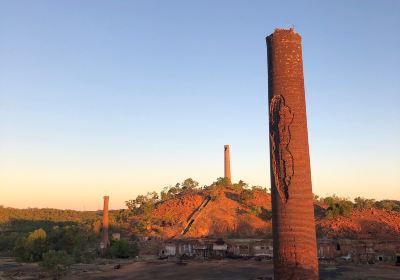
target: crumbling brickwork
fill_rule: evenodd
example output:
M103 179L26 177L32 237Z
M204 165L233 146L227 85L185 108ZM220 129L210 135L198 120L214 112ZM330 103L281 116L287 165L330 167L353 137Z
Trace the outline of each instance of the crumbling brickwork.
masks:
M231 178L230 161L230 149L229 145L224 145L224 177L230 182L231 182Z
M301 37L292 29L276 29L273 34L266 38L268 51L269 111L270 165L272 194L274 253L274 275L276 280L297 279L318 279L318 267L312 191L308 139L302 60Z

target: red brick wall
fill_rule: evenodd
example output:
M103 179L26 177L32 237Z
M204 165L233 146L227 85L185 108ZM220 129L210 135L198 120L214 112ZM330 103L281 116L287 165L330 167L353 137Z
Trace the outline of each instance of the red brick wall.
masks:
M318 267L312 191L308 139L302 60L301 37L293 29L285 30L277 29L274 33L267 37L268 61L270 130L270 153L273 219L274 257L274 269L275 279L318 279Z
M224 145L224 177L230 181L228 182L231 182L231 178L230 161L230 149L229 145Z

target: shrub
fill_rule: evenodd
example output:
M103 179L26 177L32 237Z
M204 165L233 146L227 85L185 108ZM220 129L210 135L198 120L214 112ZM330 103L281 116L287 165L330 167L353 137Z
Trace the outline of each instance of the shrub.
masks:
M17 259L24 261L38 261L42 260L42 254L48 250L47 239L47 233L41 228L31 232L26 238L22 238L18 239L14 248L14 254Z
M382 200L374 203L374 207L378 209L382 209L390 211L400 211L400 206L398 203L398 202L391 200Z
M206 186L205 189L210 190L215 189L213 188L227 186L231 185L231 183L228 178L223 177L219 177L219 178L209 186Z
M240 199L242 203L247 204L249 201L250 200L254 198L254 192L253 194L252 190L244 189L240 194Z
M239 182L232 185L233 189L236 191L240 191L248 187L248 184L243 181L244 180L239 180Z
M19 233L15 232L10 232L12 233L0 233L0 251L12 251L14 247L17 240L20 239L23 235Z
M189 178L185 180L184 181L181 185L182 185L182 190L185 191L191 191L195 189L199 186L199 183L191 178Z
M131 212L132 214L137 215L149 216L152 210L154 209L155 205L159 200L158 194L155 192L148 192L147 195L139 195L133 200L126 201L126 205Z
M354 199L355 204L355 208L360 209L370 209L374 207L375 200L371 199L361 198L363 197L358 197Z
M251 206L251 213L255 215L256 216L260 216L258 215L262 214L263 211L261 207L259 206Z
M256 191L258 191L268 193L268 189L264 187L255 185L253 186L251 187L253 188L251 188L253 192Z
M325 213L325 217L329 219L333 219L338 217L339 216L348 216L352 211L354 206L352 202L343 198L339 198L334 196L335 197L331 197L325 198L325 203L328 203L329 206Z
M108 247L106 252L106 256L110 258L125 258L134 257L138 255L139 251L137 244L135 243L130 244L127 240L122 239L120 240L114 240L112 241L110 246Z
M45 268L53 272L53 274L58 280L61 275L62 275L66 273L68 269L74 262L73 258L69 255L68 255L66 251L62 250L58 251L53 250L49 250L49 251L43 254L43 260L40 265Z

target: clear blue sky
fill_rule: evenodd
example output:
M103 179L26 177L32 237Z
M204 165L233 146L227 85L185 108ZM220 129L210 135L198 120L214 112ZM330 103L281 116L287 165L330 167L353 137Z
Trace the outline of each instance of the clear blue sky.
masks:
M251 184L269 186L267 95L267 71L265 37L277 27L295 27L302 37L313 186L314 192L321 195L336 194L349 197L400 198L400 1L278 1L226 1L147 1L0 1L0 205L19 207L49 207L83 209L101 209L103 195L109 193L111 208L124 207L124 201L151 190L159 191L162 187L192 177L204 185L223 175L223 144L231 144L232 176L234 181L242 179Z

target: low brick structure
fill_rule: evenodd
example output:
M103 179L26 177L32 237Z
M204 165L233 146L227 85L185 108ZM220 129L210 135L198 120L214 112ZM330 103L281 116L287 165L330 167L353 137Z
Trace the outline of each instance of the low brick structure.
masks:
M158 254L159 257L188 257L197 259L230 258L262 258L266 260L273 259L273 239L242 238L232 239L205 238L203 239L180 239L164 241L158 241L157 247L153 246L154 251L146 251L145 254ZM352 240L354 239L334 239L322 238L317 240L318 254L318 259L324 263L328 263L377 264L382 263L394 265L400 262L400 240L388 240L366 239ZM149 241L143 241L139 243L148 242Z

